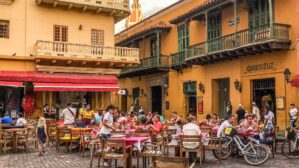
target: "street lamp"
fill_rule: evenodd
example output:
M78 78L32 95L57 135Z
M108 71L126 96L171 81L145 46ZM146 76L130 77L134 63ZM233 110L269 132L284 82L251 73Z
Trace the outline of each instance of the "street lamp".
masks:
M289 69L290 68L286 68L283 73L286 81L287 83L291 82L290 79L291 73Z
M237 78L234 82L235 88L237 91L241 92L242 90L241 83Z

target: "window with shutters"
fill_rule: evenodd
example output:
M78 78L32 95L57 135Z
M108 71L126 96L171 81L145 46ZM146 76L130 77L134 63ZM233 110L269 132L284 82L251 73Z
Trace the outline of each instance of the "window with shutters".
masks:
M61 42L67 42L68 40L68 28L67 26L55 25L54 26L54 41Z
M9 21L5 20L0 20L0 38L9 38Z
M54 29L53 34L54 32L54 37L53 37L55 42L56 42L58 43L54 43L53 50L56 52L67 52L67 43L64 42L68 42L68 28L67 26L55 25L54 24Z
M103 46L104 44L104 30L94 29L92 29L91 32L91 44L94 45L99 45Z
M156 57L158 53L157 54L158 50L158 48L157 44L158 46L157 42L157 38L152 38L150 41L150 47L151 51L150 49L151 53L150 52L151 56L150 54L151 57Z
M183 24L178 26L178 53L179 51L178 57L179 55L178 61L180 62L184 61L185 57L185 50L188 49L190 43L189 38L190 34L189 33L189 22L187 22Z
M248 5L249 21L249 27L257 27L262 25L266 25L270 23L269 3L269 1L267 0L250 0L252 1L248 1Z
M211 40L217 38L221 36L221 12L214 12L216 13L209 14L208 17L208 40Z
M183 90L184 94L196 94L196 87L197 89L196 85L197 87L196 81L187 81L189 82L184 82L183 85Z

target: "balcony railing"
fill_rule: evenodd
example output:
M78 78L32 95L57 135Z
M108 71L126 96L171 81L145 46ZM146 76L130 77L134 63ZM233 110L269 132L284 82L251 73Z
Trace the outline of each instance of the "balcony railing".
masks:
M126 69L124 69L122 73L124 73L140 71L147 69L156 68L162 68L166 67L166 68L170 66L170 57L165 55L160 55L159 57L155 56L156 57L151 57L145 58L140 60L140 65L134 68Z
M258 27L242 30L235 33L224 36L196 45L189 47L186 52L179 53L172 55L172 65L177 65L182 64L185 60L189 60L195 58L206 56L215 53L229 50L233 50L235 49L249 46L270 41L286 42L289 41L289 33L290 25L274 23L272 26L268 24L269 25L263 25Z
M93 11L97 13L108 13L109 15L113 15L115 16L117 20L122 19L126 17L130 14L130 1L128 0L36 0L37 5L50 5L54 7L55 7L59 6L64 7L70 10L74 8L79 9L83 11Z
M67 59L67 58L71 57L72 58L95 59L125 61L135 62L139 62L139 49L132 48L116 47L109 47L93 45L78 44L63 42L43 41L39 40L36 44L35 49L36 55L39 56L59 56Z
M188 50L184 50L186 51L182 51L178 53L176 53L171 55L171 65L173 66L180 65L185 59L187 54L186 54Z

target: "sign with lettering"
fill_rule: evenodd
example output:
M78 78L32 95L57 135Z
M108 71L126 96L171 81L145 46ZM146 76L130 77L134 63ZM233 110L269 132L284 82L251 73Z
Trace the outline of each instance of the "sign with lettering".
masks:
M252 72L267 70L271 70L274 69L274 63L262 63L264 64L259 64L251 65L247 66L246 71L247 72L251 73Z
M285 97L276 97L276 109L279 110L284 110L285 108Z

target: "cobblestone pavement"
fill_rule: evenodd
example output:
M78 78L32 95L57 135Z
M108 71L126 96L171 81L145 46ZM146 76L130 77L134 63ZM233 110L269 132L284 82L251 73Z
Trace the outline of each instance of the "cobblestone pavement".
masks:
M10 153L6 154L7 155L0 154L0 167L3 168L88 168L90 162L88 154L84 159L76 152L72 153L68 153L63 150L59 153L55 152L54 148L49 148L48 153L44 156L37 156L37 152L21 153L14 154ZM203 166L210 168L234 168L232 167L252 168L252 166L248 166L242 157L236 157L227 159L229 160L224 160L221 164L214 158L210 152L208 151L206 161ZM283 168L299 168L299 160L291 160L287 159L283 156L279 154L275 156L275 159L271 158L268 161L268 162L259 167ZM93 166L94 168L97 167L97 162L95 159ZM199 168L199 165L195 166Z

